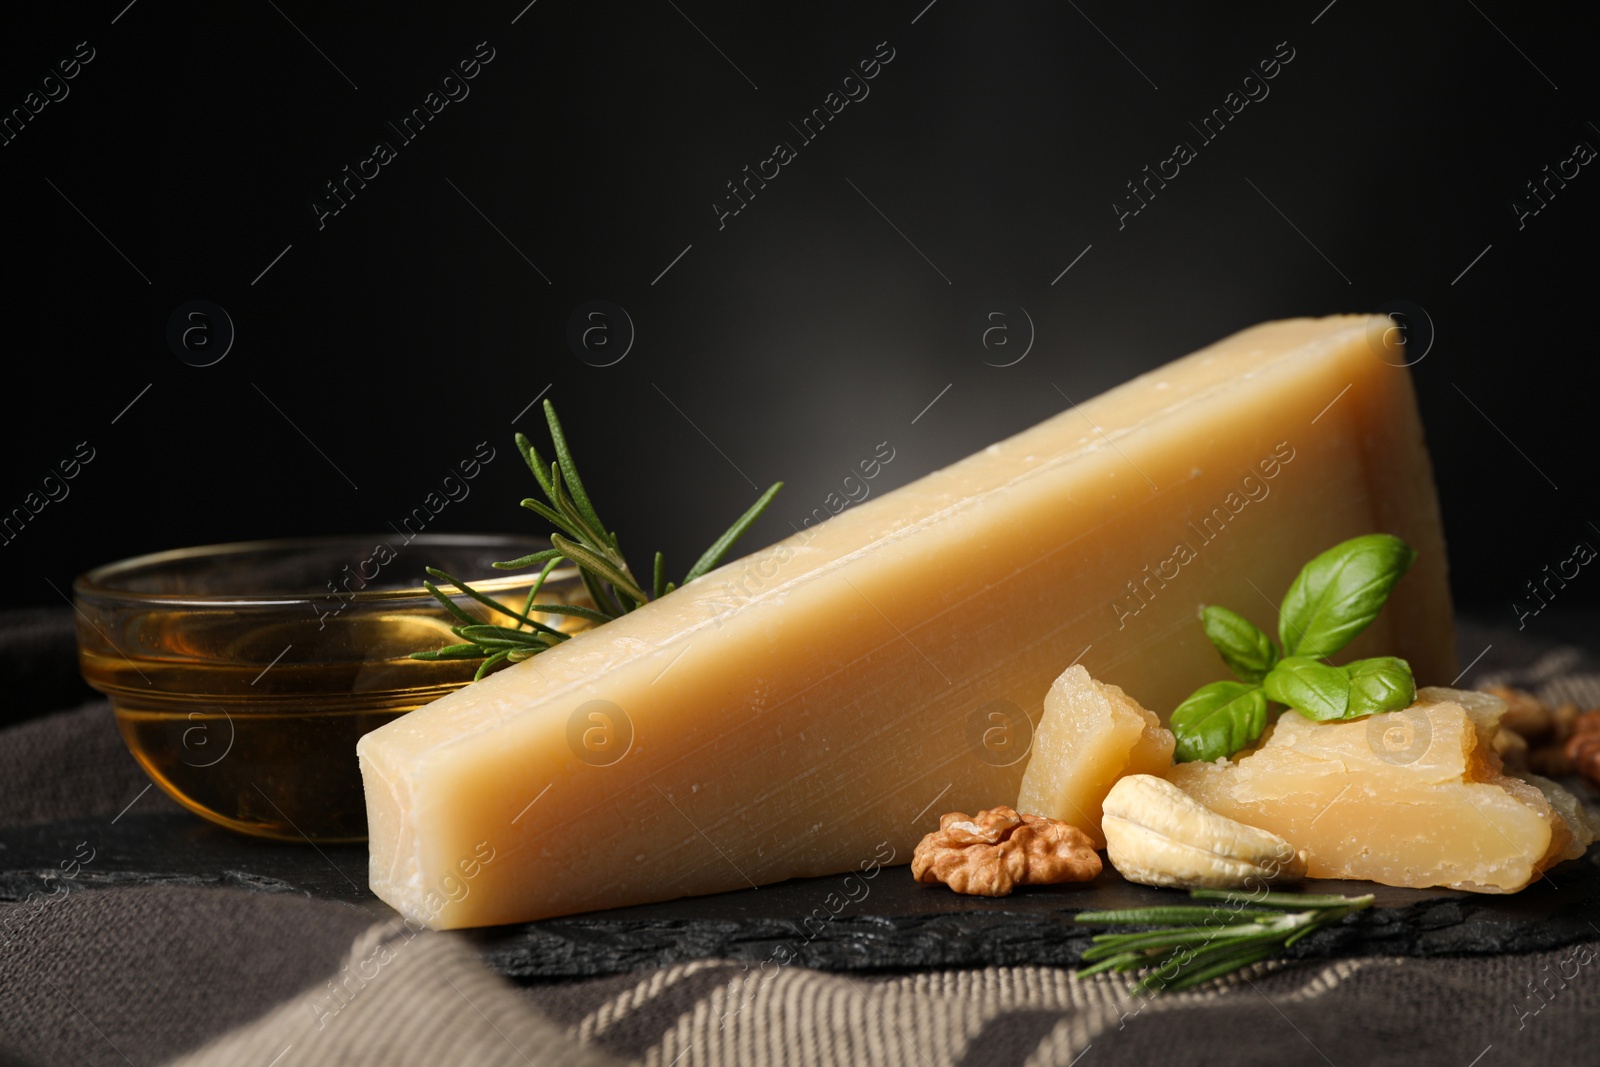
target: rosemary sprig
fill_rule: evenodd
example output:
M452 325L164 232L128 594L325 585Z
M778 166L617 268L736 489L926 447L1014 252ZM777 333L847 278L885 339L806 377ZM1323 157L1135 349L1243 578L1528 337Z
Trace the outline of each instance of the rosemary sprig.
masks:
M431 580L422 584L459 623L450 630L463 641L440 649L410 654L416 660L482 659L474 680L505 664L522 661L568 639L570 635L534 619L535 613L567 615L601 625L704 575L720 563L743 533L758 519L783 485L776 482L700 557L679 584L667 581L663 554L655 552L649 591L638 581L621 551L617 535L605 528L580 477L553 405L547 399L543 405L555 458L549 463L521 432L514 440L546 499L526 498L520 503L556 528L549 536L552 548L493 565L496 569L511 570L543 565L519 613L440 570L428 566L426 573L516 624L512 626L488 624L462 609ZM594 607L535 601L553 570L564 558L576 566Z
M1080 978L1104 971L1122 972L1138 968L1155 968L1134 986L1134 995L1187 989L1266 958L1312 933L1373 905L1373 895L1354 897L1273 892L1255 893L1197 889L1190 892L1191 899L1217 901L1214 905L1159 906L1146 908L1079 912L1075 920L1084 924L1156 926L1154 930L1098 934L1082 958Z

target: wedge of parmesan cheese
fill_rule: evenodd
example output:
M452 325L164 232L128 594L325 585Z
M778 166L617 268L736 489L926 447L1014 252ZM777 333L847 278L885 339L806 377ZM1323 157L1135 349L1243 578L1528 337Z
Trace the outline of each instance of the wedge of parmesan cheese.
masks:
M1455 676L1439 516L1412 390L1400 353L1383 348L1386 320L1352 316L1263 324L1143 376L959 462L708 574L689 586L367 734L358 747L367 798L372 889L406 915L446 928L527 920L909 861L914 844L948 810L977 810L1013 799L1050 682L1075 661L1165 713L1220 666L1194 617L1200 603L1248 604L1280 595L1308 557L1353 535L1386 530L1419 549L1419 560L1350 654L1402 654L1422 678Z

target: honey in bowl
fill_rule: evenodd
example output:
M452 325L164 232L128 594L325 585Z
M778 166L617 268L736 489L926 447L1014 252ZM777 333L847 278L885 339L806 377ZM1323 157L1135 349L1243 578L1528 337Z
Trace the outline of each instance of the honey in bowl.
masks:
M536 539L492 536L416 535L410 540L382 535L210 546L142 557L90 571L75 583L80 666L87 683L108 696L127 747L156 784L186 808L234 830L263 837L324 842L365 840L365 803L354 746L361 735L470 682L479 660L410 660L410 653L459 643L446 610L420 586L424 566L438 567L519 613L538 571L498 572L490 565L549 547ZM589 603L576 569L564 566L547 577L538 598L541 603ZM463 595L452 602L477 620L515 626L516 622ZM570 615L535 614L540 623L569 632L587 624Z

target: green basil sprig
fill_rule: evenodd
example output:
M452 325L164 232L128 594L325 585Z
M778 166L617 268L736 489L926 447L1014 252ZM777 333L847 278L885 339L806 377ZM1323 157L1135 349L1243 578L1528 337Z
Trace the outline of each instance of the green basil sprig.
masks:
M1396 657L1367 658L1338 667L1322 662L1342 649L1378 615L1392 589L1415 560L1417 554L1400 537L1374 533L1343 542L1318 555L1303 568L1286 593L1280 609L1279 645L1242 615L1214 604L1201 610L1202 628L1238 681L1220 681L1201 687L1174 711L1170 722L1177 739L1177 761L1215 760L1249 747L1262 735L1268 717L1269 699L1319 721L1345 720L1406 707L1415 699L1416 686L1408 663Z
M1280 611L1279 634L1286 656L1330 657L1344 647L1377 616L1394 586L1414 561L1417 553L1398 537L1385 534L1371 534L1348 540L1317 556L1303 568L1285 595Z
M1238 751L1252 744L1265 728L1269 702L1260 684L1220 681L1202 687L1182 703L1172 714L1172 727L1178 739L1176 758L1179 762L1215 758Z
M1330 666L1312 657L1292 656L1281 660L1261 683L1269 699L1299 711L1307 717L1319 721L1339 720L1347 716L1351 685L1350 680L1341 668Z
M1267 635L1242 616L1224 607L1212 604L1202 609L1201 619L1205 634L1217 648L1224 661L1237 677L1249 682L1260 682L1274 666L1279 658L1278 649Z
M1380 712L1395 710L1409 706L1415 699L1416 687L1409 665L1405 660L1395 657L1377 657L1350 662L1342 668L1350 680L1349 706L1345 717L1357 717Z

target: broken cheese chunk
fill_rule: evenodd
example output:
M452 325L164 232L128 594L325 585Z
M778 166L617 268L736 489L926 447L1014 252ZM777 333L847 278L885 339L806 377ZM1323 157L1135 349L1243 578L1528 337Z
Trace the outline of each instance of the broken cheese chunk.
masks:
M1176 737L1161 725L1159 718L1117 687L1094 680L1082 665L1073 665L1056 679L1044 701L1043 717L1034 735L1032 754L1023 775L1017 810L1069 822L1085 832L1098 848L1106 845L1101 823L1103 801L1119 779L1129 774L1165 775L1172 763Z
M1283 712L1256 749L1229 761L1185 763L1173 768L1167 778L1212 811L1279 835L1308 854L1307 875L1314 878L1351 878L1419 888L1441 886L1486 893L1509 893L1522 889L1554 862L1580 855L1593 838L1575 799L1551 781L1540 786L1505 774L1491 744L1505 703L1485 694L1430 687L1419 691L1417 703L1406 709L1347 722L1313 722L1294 712Z
M1099 678L1126 682L1156 709L1175 707L1219 662L1193 617L1198 603L1248 603L1286 588L1307 558L1348 537L1381 529L1405 538L1421 555L1351 655L1401 654L1422 677L1455 675L1443 544L1427 456L1404 357L1374 342L1395 333L1384 318L1350 316L1260 325L1082 403L944 469L863 503L365 735L358 746L368 809L371 888L401 912L442 929L521 921L905 862L942 812L988 808L1017 796L1032 731L1061 666L1081 659Z

